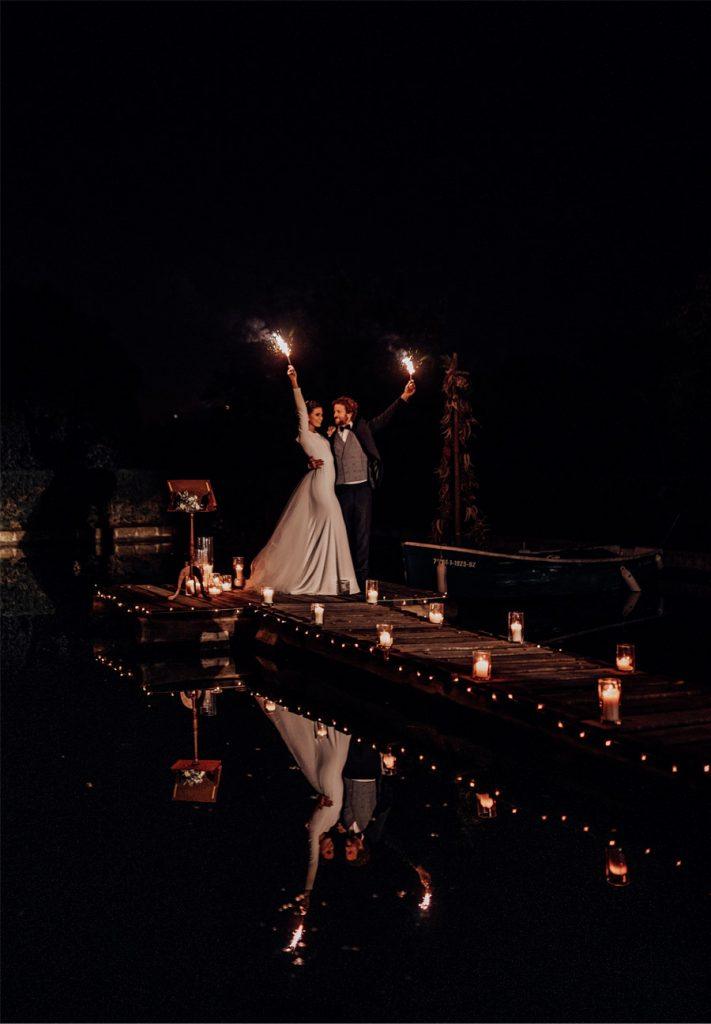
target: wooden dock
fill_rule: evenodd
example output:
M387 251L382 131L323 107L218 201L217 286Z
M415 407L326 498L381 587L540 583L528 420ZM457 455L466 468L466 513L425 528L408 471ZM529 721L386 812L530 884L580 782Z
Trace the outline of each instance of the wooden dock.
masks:
M711 692L676 680L641 672L621 676L611 665L531 643L515 644L489 633L459 629L449 624L434 625L426 618L427 604L440 596L380 583L386 601L372 606L360 600L337 597L319 598L325 609L323 627L311 623L311 597L276 594L273 606L264 606L256 593L237 591L222 593L209 602L182 596L169 603L169 588L151 585L126 585L96 588L95 606L133 620L135 638L141 642L230 641L238 624L260 645L283 647L332 665L338 664L459 705L475 713L535 730L556 743L578 748L615 762L633 764L640 771L705 788L711 779ZM622 679L621 725L601 724L598 717L597 679L605 674ZM493 667L491 680L484 682L472 679L472 651L488 651ZM394 643L388 652L378 649L376 623L392 623Z

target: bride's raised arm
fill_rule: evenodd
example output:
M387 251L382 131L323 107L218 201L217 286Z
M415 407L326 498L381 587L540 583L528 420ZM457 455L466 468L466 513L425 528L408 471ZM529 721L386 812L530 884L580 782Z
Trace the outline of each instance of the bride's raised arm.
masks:
M299 431L298 440L304 447L304 442L309 438L309 428L308 413L302 393L298 383L297 373L295 367L290 364L287 371L293 389L299 424Z

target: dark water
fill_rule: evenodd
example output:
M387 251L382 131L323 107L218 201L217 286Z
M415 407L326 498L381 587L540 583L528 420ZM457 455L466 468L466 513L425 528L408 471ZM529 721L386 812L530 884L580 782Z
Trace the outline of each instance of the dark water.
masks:
M417 702L357 679L314 674L298 665L258 663L238 639L233 651L178 652L151 658L92 631L85 586L70 579L37 605L38 597L6 602L4 641L4 1019L17 1021L484 1020L705 1020L708 1013L708 839L700 806L689 798L668 799L576 768ZM389 844L362 870L338 862L321 868L298 954L283 953L294 923L292 901L304 883L305 823L313 808L312 793L272 724L254 703L254 689L348 727L363 742L404 747L388 828ZM577 634L560 644L605 658L617 638L637 642L643 665L702 679L705 669L695 637L710 604L707 595L669 584L666 594L650 596L615 630L599 629L621 609L594 604L562 608L543 604L526 608L529 637ZM199 807L171 801L173 760L191 755L190 715L178 698L180 672L208 675L234 659L246 689L218 694L216 718L201 718L201 754L223 760L218 803ZM605 882L605 850L611 839L626 847L631 884L616 890ZM478 820L471 781L499 793L495 820ZM460 614L496 631L501 609L489 604ZM419 910L423 890L411 865L421 863L432 874L432 908ZM124 667L124 676L96 662L99 654Z

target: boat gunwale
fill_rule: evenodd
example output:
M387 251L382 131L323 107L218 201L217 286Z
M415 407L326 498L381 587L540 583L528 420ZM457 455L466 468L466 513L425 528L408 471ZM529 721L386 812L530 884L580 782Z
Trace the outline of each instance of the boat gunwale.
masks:
M554 555L544 556L533 554L520 554L490 551L446 545L439 545L429 542L402 541L402 548L411 547L457 552L491 558L529 562L534 562L543 565L579 565L592 567L596 566L622 564L646 557L662 555L662 548L633 547L628 554L604 558L586 559L562 558Z

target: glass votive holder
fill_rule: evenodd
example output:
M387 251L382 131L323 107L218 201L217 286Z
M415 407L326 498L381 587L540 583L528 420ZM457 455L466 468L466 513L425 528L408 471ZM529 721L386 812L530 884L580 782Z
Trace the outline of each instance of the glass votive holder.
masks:
M223 574L221 578L221 590L224 592L228 592L232 590L232 579L231 575L227 574Z
M216 702L214 694L212 690L205 690L200 707L200 713L205 716L210 717L214 717L216 714Z
M635 671L635 648L633 644L625 644L619 643L616 648L616 667L618 672L630 673Z
M274 588L268 586L262 587L262 600L265 605L273 605L274 592Z
M508 614L508 627L509 641L516 643L523 643L524 635L524 613L517 611L510 611Z
M491 655L486 651L476 651L473 655L473 678L480 680L487 680L491 678L492 668L492 664Z
M208 593L212 596L219 596L222 592L222 580L220 574L212 574L208 587Z
M380 623L376 625L376 629L378 638L378 646L380 649L387 650L392 647L394 641L393 632L393 625L389 623Z
M368 579L365 584L366 598L366 603L371 604L378 604L379 592L378 581Z
M191 576L185 579L185 594L188 596L194 596L196 592L196 582L195 578Z
M244 585L244 565L245 561L244 556L234 556L232 559L232 565L235 589L241 589Z
M315 625L323 625L324 621L325 605L318 603L312 603L311 606L312 620Z
M267 713L275 713L277 705L273 700L267 699L264 703L264 708Z
M328 734L328 729L326 725L320 721L315 722L315 736L318 738L325 738Z
M618 845L606 847L606 879L609 884L614 887L621 887L629 884L629 870L624 852Z
M477 815L480 818L488 819L496 817L497 811L495 799L488 793L484 792L482 793L476 793Z
M397 771L397 756L389 749L381 754L381 773L384 775L395 775Z
M601 714L601 722L620 725L621 682L618 678L600 678L598 681L598 692Z
M337 584L339 596L346 596L350 595L350 580L344 579L339 579Z
M205 566L210 565L211 568L214 563L214 537L199 537L196 538L195 547L195 560L197 565Z
M431 602L429 605L428 616L429 622L438 625L442 625L444 621L444 602Z

